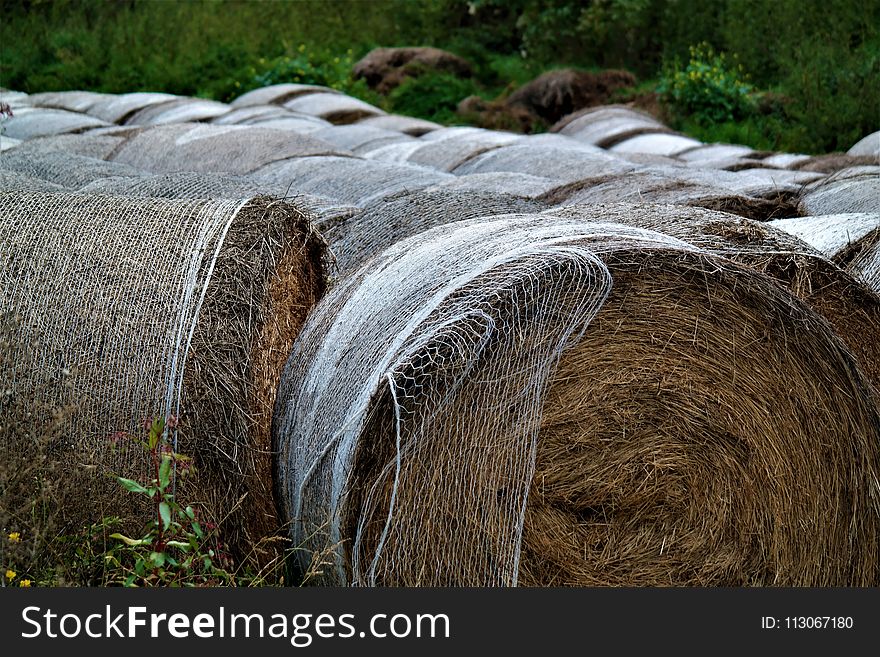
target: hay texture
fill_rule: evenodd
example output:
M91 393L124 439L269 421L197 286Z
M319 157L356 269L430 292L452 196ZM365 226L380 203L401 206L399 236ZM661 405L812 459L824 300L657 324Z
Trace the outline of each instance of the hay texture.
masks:
M309 318L284 370L273 425L282 508L291 522L303 570L322 583L381 585L877 585L878 581L878 411L865 380L826 322L766 276L654 231L562 218L507 216L449 224L398 243L336 287ZM639 210L606 210L606 220Z
M279 105L293 98L314 93L341 93L333 89L326 87L315 85L291 83L283 83L281 84L271 85L252 90L240 96L231 102L230 106L234 108L241 108L264 105Z
M774 226L799 238L812 245L840 266L846 269L880 295L880 213L871 213L853 213L825 216L813 216L779 220L772 223ZM877 335L871 338L877 340Z
M850 271L839 266L812 245L780 227L787 222L807 221L814 218L775 221L766 223L697 208L644 204L633 206L629 212L621 212L620 203L607 206L616 212L616 220L627 225L661 232L767 275L800 299L831 324L877 392L880 393L880 299ZM608 210L590 205L551 208L545 214L588 221L602 221Z
M76 407L62 441L56 447L72 473L89 464L101 473L81 495L79 510L67 509L72 521L99 520L102 514L125 516L117 486L101 484L107 467L134 479L146 475L146 455L130 441L120 441L118 451L110 452L108 437L119 430L142 436L142 417L178 415L181 423L172 438L178 451L195 459L196 475L177 481L180 498L201 506L221 527L227 543L246 556L256 540L278 529L271 485L269 427L276 388L284 361L308 310L323 292L323 242L312 232L306 214L295 206L263 197L222 201L151 199L93 195L18 193L0 195L0 294L10 312L20 317L18 343L40 345L32 359L21 361L13 354L13 373L7 373L13 395L24 397L49 390L52 405ZM50 384L73 372L71 387ZM5 452L21 448L17 445L2 445ZM8 421L27 422L19 416Z

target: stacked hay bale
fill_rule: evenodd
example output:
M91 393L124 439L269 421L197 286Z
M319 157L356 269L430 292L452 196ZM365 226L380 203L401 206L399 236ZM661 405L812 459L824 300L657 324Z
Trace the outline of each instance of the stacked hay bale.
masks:
M880 418L871 387L828 323L765 275L654 231L545 215L485 218L442 226L396 244L338 285L310 317L287 363L279 392L274 427L280 494L306 574L323 583L382 585L875 585L879 582L877 476L880 465ZM609 222L642 211L630 205L603 211Z
M308 215L297 206L264 197L210 201L15 192L0 194L0 293L9 312L19 317L4 383L15 397L75 408L60 442L53 447L74 478L84 465L137 479L145 475L148 458L133 442L124 441L112 452L107 438L118 431L140 436L142 418L179 416L174 449L195 459L197 476L180 482L188 500L198 503L220 523L226 540L241 555L248 555L257 540L278 530L271 478L270 418L281 368L305 316L324 290L324 242L311 228ZM77 493L77 505L66 509L70 522L95 521L107 515L128 515L127 521L147 520L121 502L116 487L92 477ZM29 356L17 356L16 345L39 345ZM36 423L38 418L4 417L3 422ZM15 454L23 445L2 445L6 454ZM57 383L73 372L70 388Z

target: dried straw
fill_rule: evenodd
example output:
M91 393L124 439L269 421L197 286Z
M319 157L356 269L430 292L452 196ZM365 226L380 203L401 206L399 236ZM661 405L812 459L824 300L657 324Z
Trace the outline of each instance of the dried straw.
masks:
M273 426L282 509L293 524L293 540L304 545L301 568L323 583L381 585L875 585L880 581L878 491L880 416L867 382L826 322L767 276L653 231L547 216L510 216L448 224L397 243L335 288L309 318L284 370ZM622 206L604 210L608 220L650 210Z

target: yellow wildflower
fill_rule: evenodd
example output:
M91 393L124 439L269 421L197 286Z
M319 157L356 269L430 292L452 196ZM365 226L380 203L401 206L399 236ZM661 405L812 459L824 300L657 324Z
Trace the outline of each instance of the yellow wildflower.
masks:
M20 532L13 532L8 534L8 540L12 543L16 543L21 541L21 536Z
M17 576L16 572L8 568L5 574L7 579L11 581L12 580Z
M30 579L21 579L19 583L19 587L22 587L26 588L31 587L32 583Z

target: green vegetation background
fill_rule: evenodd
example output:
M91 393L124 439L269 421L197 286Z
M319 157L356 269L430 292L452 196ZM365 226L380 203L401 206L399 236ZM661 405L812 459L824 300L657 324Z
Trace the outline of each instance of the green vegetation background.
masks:
M532 0L296 0L3 0L0 16L0 86L28 92L79 89L115 92L150 90L228 100L255 86L295 80L328 84L396 111L454 122L454 104L469 92L495 98L552 67L627 68L640 78L639 92L649 91L687 65L691 47L703 42L738 65L750 87L763 92L747 111L706 119L686 103L670 104L668 121L701 139L747 143L759 148L815 152L845 150L861 137L880 128L880 3L876 0ZM476 78L467 82L440 80L381 99L350 78L351 65L375 46L429 45L451 50L475 64Z

